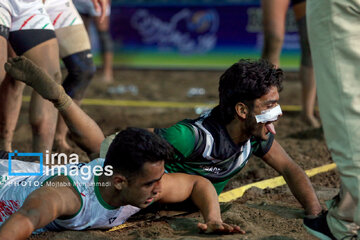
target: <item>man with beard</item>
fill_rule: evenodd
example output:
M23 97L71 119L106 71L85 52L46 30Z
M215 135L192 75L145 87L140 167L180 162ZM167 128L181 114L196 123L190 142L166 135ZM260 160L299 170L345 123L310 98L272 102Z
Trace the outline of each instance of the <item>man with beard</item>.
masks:
M274 138L276 132L273 124L282 113L279 104L279 92L282 87L283 71L265 60L252 61L248 60L241 60L228 68L220 78L219 91L220 104L210 112L194 120L184 120L168 128L154 129L152 130L173 146L175 153L174 157L176 161L165 164L165 169L169 172L180 172L202 176L210 180L216 188L218 195L223 190L228 181L244 167L252 153L261 158L284 177L293 194L304 208L307 215L318 215L322 209L309 179L301 168L287 155L285 151ZM25 58L17 58L9 60L5 67L8 73L31 86L46 99L52 101L64 118L73 135L73 139L90 155L100 153L100 157L104 157L114 136L110 136L104 141L103 133L93 121L89 121L89 116L75 106L59 85L53 83L48 75Z

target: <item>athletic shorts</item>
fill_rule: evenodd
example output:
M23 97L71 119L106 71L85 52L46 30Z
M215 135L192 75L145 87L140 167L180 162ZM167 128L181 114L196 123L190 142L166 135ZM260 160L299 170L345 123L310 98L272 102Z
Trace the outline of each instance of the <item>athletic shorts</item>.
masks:
M28 0L24 1L16 0L0 0L0 24L9 29L10 32L22 30L30 30L39 29L54 30L53 26L49 17L43 5L42 0Z
M300 3L307 1L305 0L291 0L291 5L293 6Z
M95 8L91 0L73 0L75 6L80 14L84 15L88 15L92 17L99 16L101 15L101 12L96 12ZM111 9L110 3L107 7L105 15L110 17Z
M81 24L83 24L83 22L81 18L72 1L70 0L46 0L44 4L46 10L50 18L55 29L58 29L70 26ZM91 0L87 1L91 2Z
M0 36L7 38L17 55L21 55L30 49L46 41L56 37L55 35L54 28L41 0L0 0Z

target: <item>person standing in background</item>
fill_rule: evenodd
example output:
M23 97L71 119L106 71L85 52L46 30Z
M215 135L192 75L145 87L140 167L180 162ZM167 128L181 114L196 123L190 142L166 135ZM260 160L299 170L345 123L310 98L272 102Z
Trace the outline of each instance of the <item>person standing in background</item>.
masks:
M110 32L110 23L111 5L111 1L109 1L105 12L104 20L101 21L100 13L96 11L94 5L87 0L73 0L74 4L81 15L88 30L89 29L90 21L94 22L98 35L100 46L103 67L102 80L105 83L113 83L113 41Z
M0 83L5 83L0 86L0 111L2 115L7 110L18 115L22 101L21 95L13 95L4 88L10 86L5 80L5 70L3 66L8 57L8 45L9 43L14 51L9 50L13 55L23 55L29 58L47 72L57 84L61 82L61 75L59 59L59 51L58 44L52 22L45 9L41 0L17 1L1 0L0 3L0 69ZM37 93L33 92L30 103L30 123L32 127L33 138L32 149L35 152L44 152L52 148L56 124L57 114L57 110ZM4 125L14 120L9 118L7 123L4 119L0 119L0 134L9 138L9 134L14 134ZM11 150L11 142L4 138L0 139L0 146L6 150ZM12 105L5 99L8 97L13 98L17 98L19 104Z
M316 87L312 62L307 33L306 22L306 0L292 0L291 3L294 11L299 33L301 49L301 63L299 72L299 76L302 86L302 118L304 122L313 127L320 127L320 124L314 115L314 108L316 100ZM262 54L262 58L267 59L278 67L280 64L280 55L283 43L285 32L285 26L286 14L291 0L262 0L261 5L263 13L264 44Z
M59 48L60 57L63 61L68 73L63 83L64 88L68 95L72 97L77 104L79 104L84 95L87 88L91 81L96 69L93 62L90 42L83 22L71 0L43 0L44 7L54 28ZM2 97L1 105L0 118L1 125L0 137L1 147L7 151L12 151L12 143L13 137L21 107L22 100L21 96L25 85L21 82L7 77L1 87ZM55 147L62 151L71 149L66 140L68 130L64 121L59 114L54 140L55 140ZM95 6L99 5L98 10L101 21L104 15L104 11L100 11L107 6L107 0L94 0L89 2ZM9 45L9 56L13 57L16 55ZM51 150L50 144L46 150Z
M315 77L318 89L318 97L320 113L327 145L340 174L341 188L339 195L328 203L329 210L317 218L304 218L304 225L309 232L322 239L359 239L360 219L360 93L360 70L359 66L360 60L360 1L324 0L307 0L307 22L310 44L314 63Z

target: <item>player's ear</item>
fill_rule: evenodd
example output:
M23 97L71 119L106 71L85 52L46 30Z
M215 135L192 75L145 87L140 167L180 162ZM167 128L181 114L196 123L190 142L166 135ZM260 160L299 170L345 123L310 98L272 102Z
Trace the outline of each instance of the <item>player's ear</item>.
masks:
M126 177L121 174L114 174L112 177L112 181L114 186L117 190L121 190L125 187L128 186L128 182Z
M237 116L241 119L246 119L248 112L249 114L249 110L248 108L244 103L240 102L239 102L235 105L235 109Z

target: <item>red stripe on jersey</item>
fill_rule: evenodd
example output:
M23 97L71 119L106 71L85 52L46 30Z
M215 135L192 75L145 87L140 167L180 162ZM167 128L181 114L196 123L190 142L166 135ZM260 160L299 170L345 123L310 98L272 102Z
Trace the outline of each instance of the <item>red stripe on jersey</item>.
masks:
M53 25L54 27L59 18L62 14L64 12L62 12L58 14L56 18L55 18L53 22Z
M33 17L37 15L35 14L33 15L26 20L24 22L20 28L19 30L21 30Z

